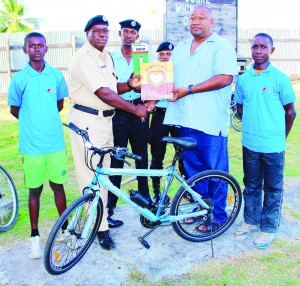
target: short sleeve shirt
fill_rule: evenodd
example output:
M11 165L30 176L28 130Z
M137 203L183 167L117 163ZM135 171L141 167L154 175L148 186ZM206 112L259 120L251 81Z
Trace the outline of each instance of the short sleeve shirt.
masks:
M294 102L296 99L295 93L292 87L289 77L276 68L270 63L266 70L260 73L256 73L252 67L238 78L234 94L234 100L243 106L243 114L242 141L242 145L255 152L270 153L285 151L286 147L285 112L283 105Z
M215 32L207 40L200 45L192 55L190 53L192 38L182 42L174 49L170 60L174 65L174 83L175 87L186 87L204 82L214 76L222 74L236 77L238 71L236 54L234 48L228 40L218 36ZM168 105L165 117L164 124L177 125L198 130L210 135L217 135L227 136L229 127L229 108L232 91L232 84L217 90L188 95L174 102L168 102Z
M60 116L58 110L57 101L58 101L68 96L68 90L62 72L50 66L46 63L43 72L37 72L27 63L24 69L14 75L11 81L8 92L8 105L20 107L19 112L19 133L20 137L19 144L19 149L22 154L29 155L37 155L48 154L59 151L64 150L65 146L64 138Z
M114 52L113 51L112 56L114 61L114 65L117 73L118 79L121 82L126 82L130 77L134 70L133 60L132 57L129 64L128 64L121 51L122 50L118 50ZM126 100L133 100L138 98L142 95L139 93L137 93L132 90L131 91L123 93L124 94L119 95Z
M113 109L113 107L105 103L94 94L95 91L102 87L107 87L117 93L117 76L113 66L113 62L110 54L105 50L101 52L95 48L87 41L77 52L72 59L69 67L68 80L67 82L69 90L69 98L72 104L78 104L99 110L106 110Z

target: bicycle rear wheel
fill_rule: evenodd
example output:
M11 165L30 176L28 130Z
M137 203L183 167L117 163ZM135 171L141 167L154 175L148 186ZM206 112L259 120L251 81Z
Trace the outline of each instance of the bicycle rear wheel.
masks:
M240 131L242 130L242 120L238 117L237 110L234 110L232 114L230 116L230 121L232 126L235 130Z
M88 193L75 200L62 214L55 224L49 236L45 247L44 260L44 265L46 269L50 274L57 275L61 274L67 271L77 264L79 261L87 251L92 243L95 237L102 219L103 211L103 206L101 198L99 198L96 211L93 212L92 204L94 197L94 193ZM86 238L82 238L83 231L89 219L92 223ZM62 232L62 226L66 224L67 221L68 226L66 231Z
M0 232L5 232L12 228L16 222L18 215L19 206L18 205L18 197L16 188L13 181L11 177L5 169L0 165Z
M242 196L239 184L237 182L231 175L225 172L216 170L211 170L207 171L201 172L188 179L187 183L192 189L201 193L206 198L210 193L210 198L205 200L207 204L218 210L219 214L220 212L219 201L218 206L214 206L214 202L222 197L223 197L222 202L225 207L221 211L224 222L216 228L212 226L212 230L204 231L199 231L198 229L200 225L204 225L208 228L210 228L209 219L207 215L180 220L172 223L173 228L176 233L183 238L189 241L198 242L206 241L219 236L229 228L238 216L240 209L242 200ZM172 216L187 214L202 210L204 209L198 202L194 200L190 193L182 186L175 195L171 205L170 212Z

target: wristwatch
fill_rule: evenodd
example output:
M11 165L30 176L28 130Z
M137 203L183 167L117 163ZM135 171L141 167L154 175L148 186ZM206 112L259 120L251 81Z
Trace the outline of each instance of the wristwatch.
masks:
M190 85L188 86L189 94L193 94L192 87L193 89L193 85Z
M133 88L130 84L130 80L128 78L127 83L127 85L130 89L131 91Z

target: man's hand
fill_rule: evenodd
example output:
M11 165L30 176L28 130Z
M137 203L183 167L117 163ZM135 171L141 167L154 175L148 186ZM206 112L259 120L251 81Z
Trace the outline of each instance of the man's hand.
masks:
M150 100L152 101L148 101L144 103L145 107L146 105L148 109L148 112L152 112L154 110L155 106L158 101L159 100Z
M136 116L141 118L142 120L142 121L146 119L148 116L148 110L147 106L140 104L139 104L135 106L136 108L135 112L134 113Z
M174 102L183 97L189 94L189 91L187 87L181 87L179 88L173 88L172 92L173 92L174 97L167 100L171 101L169 102Z
M140 82L141 78L141 75L137 75L133 77L130 77L129 80L129 86L133 89L140 88L141 84Z

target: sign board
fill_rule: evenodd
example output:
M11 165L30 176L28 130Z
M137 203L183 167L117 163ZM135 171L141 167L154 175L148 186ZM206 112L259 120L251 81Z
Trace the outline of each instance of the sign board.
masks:
M217 34L226 38L231 42L233 46L237 49L237 0L166 0L166 32L166 41L170 41L172 43L176 46L181 41L192 37L189 31L189 24L188 26L190 12L195 5L203 5L209 7L212 11L213 16L215 20L215 23L213 27L213 31L217 33Z

